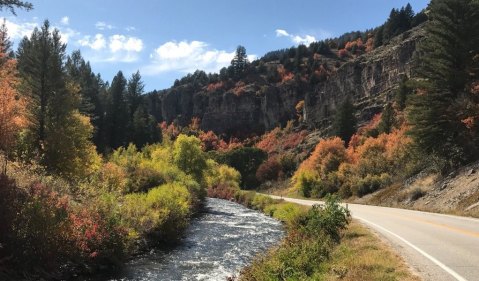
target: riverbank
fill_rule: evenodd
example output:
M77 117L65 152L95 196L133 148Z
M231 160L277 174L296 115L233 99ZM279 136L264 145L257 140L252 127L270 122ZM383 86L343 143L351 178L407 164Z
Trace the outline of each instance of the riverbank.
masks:
M176 247L167 250L157 249L144 253L127 262L119 273L94 281L115 280L182 280L203 281L208 280L225 281L227 277L239 274L240 270L250 262L253 257L278 243L285 236L284 227L279 221L255 210L249 209L237 203L219 199L206 198L204 211L200 215L192 219L180 242Z
M201 148L198 138L181 135L174 141L166 140L161 144L149 145L140 150L133 145L115 150L106 159L98 159L98 165L88 176L75 178L54 174L37 164L17 162L10 163L7 175L0 175L0 264L0 280L70 280L79 276L88 276L109 271L118 271L130 257L146 249L151 250L160 244L170 246L175 245L204 201L207 186L227 183L234 186L238 185L239 173L208 158Z
M315 207L311 209L296 204L274 199L267 196L245 191L208 190L210 196L218 195L229 198L250 208L260 210L273 217L282 221L286 226L288 233L280 244L261 255L256 257L250 265L244 268L238 280L248 281L257 280L284 280L289 279L302 280L420 280L408 268L402 259L397 255L376 235L356 221L351 221L345 209L341 208L335 199L330 199L324 207Z

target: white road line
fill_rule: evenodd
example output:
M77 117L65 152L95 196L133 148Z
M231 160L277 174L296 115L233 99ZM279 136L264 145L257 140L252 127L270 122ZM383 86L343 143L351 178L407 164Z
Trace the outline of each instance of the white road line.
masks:
M398 235L381 226L367 220L366 219L355 216L355 218L359 219L385 232L386 232L400 240L409 246L417 251L425 257L427 258L454 277L456 280L461 281L468 281L452 269L450 268L433 257L405 239Z

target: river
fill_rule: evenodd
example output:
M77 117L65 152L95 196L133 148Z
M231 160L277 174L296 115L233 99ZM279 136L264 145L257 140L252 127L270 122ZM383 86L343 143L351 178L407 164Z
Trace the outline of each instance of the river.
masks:
M281 223L261 213L246 208L238 204L224 200L207 198L205 214L193 219L180 245L169 251L154 250L149 253L137 257L128 263L117 277L108 280L134 281L147 280L212 280L225 281L228 276L238 275L239 271L250 262L256 254L261 253L278 242L283 237L284 233Z

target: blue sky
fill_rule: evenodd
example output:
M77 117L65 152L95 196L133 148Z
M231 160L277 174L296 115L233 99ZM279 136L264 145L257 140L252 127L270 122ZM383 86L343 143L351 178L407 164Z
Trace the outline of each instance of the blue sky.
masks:
M100 73L104 79L110 81L120 69L128 76L140 69L147 90L162 89L171 86L174 80L196 69L202 69L208 72L215 72L229 63L238 44L245 46L251 59L262 56L269 51L340 35L345 32L370 28L377 26L386 20L391 9L403 6L410 2L416 12L428 6L428 0L409 1L405 0L341 0L306 0L302 1L270 0L245 0L241 1L215 0L172 0L168 1L158 0L101 0L51 0L45 1L31 0L35 9L29 12L17 11L17 18L4 11L0 12L0 17L6 17L11 38L16 42L22 37L29 34L34 27L42 24L43 20L49 19L52 26L60 30L64 40L68 45L68 52L80 49L84 57L91 62L94 71Z

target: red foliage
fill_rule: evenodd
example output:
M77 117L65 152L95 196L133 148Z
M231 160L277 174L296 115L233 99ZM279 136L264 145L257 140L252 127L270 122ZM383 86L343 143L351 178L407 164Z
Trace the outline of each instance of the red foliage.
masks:
M473 129L475 127L476 119L478 117L471 116L469 117L468 117L460 121L469 129Z
M209 187L207 191L207 196L209 197L223 199L229 200L233 198L236 192L236 190L227 185L221 184L220 185Z
M181 130L172 123L168 125L165 120L160 125L163 135L170 137L170 139L174 139L175 138L180 134Z
M217 136L213 131L208 131L207 133L203 132L199 135L199 139L200 139L202 143L202 147L204 151L219 150L225 150L228 148L228 144L222 139Z
M269 158L269 159L260 165L257 170L256 174L256 178L261 182L271 181L276 180L281 176L282 172L282 167L278 160L275 158Z
M189 126L190 128L190 130L194 131L198 131L200 128L201 123L201 119L198 117L193 117L191 120L191 122Z
M347 50L345 49L340 49L338 52L339 59L340 58L345 58L349 56L349 54Z

